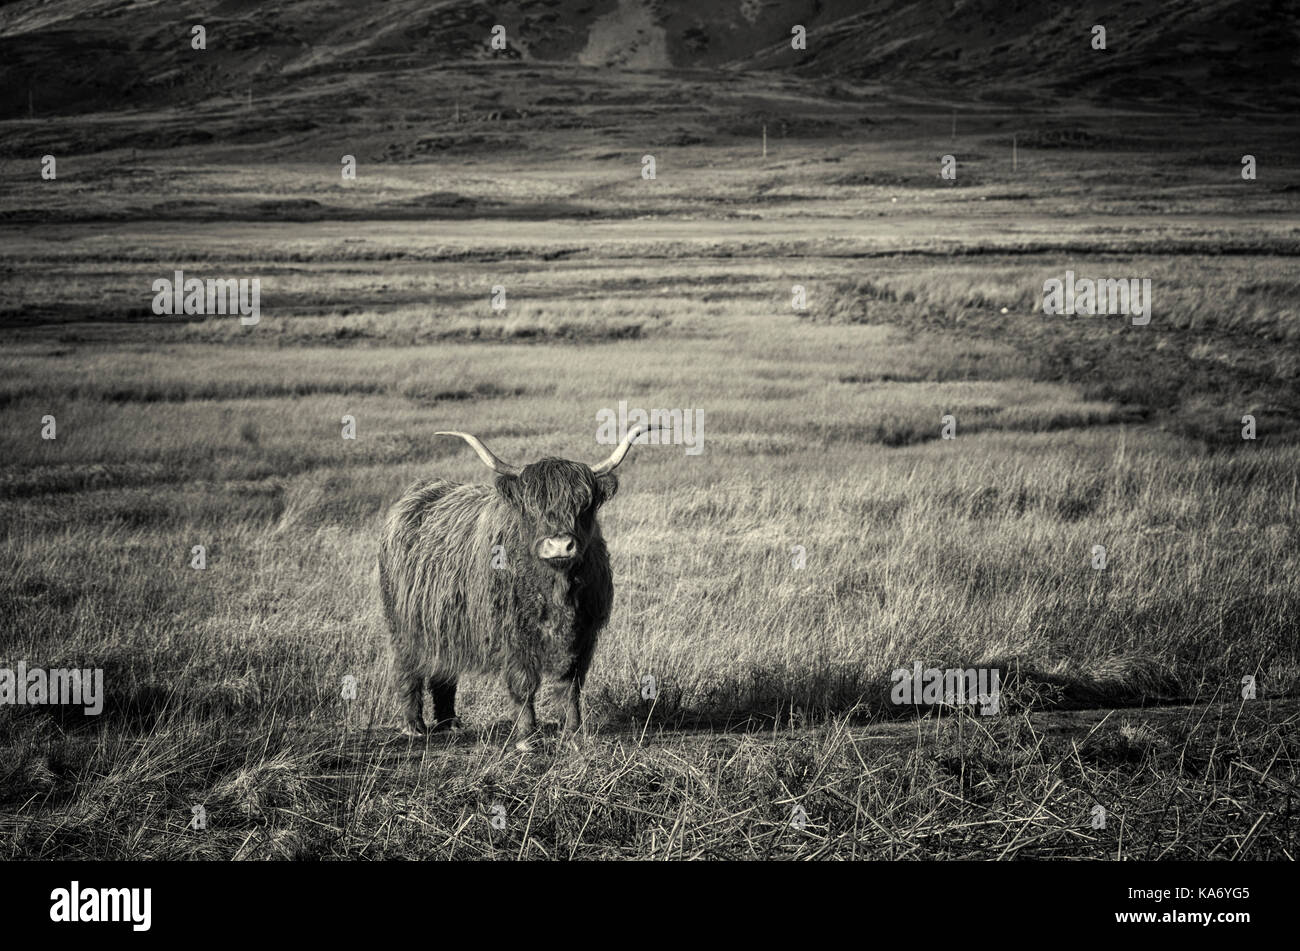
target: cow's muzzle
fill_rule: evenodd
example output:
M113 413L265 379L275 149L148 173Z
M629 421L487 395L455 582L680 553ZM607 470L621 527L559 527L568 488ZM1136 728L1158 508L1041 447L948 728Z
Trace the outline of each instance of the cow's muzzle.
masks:
M570 562L578 556L579 550L577 539L572 534L562 534L542 538L536 543L535 550L538 557L542 560L552 565L561 566Z

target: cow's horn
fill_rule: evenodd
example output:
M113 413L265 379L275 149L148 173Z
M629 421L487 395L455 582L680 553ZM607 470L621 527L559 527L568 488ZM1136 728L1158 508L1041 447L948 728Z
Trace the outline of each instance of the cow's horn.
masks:
M494 454L475 436L467 433L455 431L440 431L434 435L447 435L460 437L470 445L485 464L494 471L500 474L512 476L518 476L522 470L518 467L505 463Z
M591 472L598 476L611 471L621 463L635 440L645 433L663 429L663 426L649 426L645 424L638 424L629 431L607 460L593 467Z

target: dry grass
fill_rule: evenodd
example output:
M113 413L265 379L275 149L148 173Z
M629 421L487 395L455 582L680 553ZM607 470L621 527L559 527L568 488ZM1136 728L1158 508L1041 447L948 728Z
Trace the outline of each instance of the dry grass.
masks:
M840 717L812 728L795 722L767 732L696 734L650 730L588 738L576 746L548 737L530 754L516 753L503 728L414 747L340 709L344 729L287 729L282 721L252 730L232 730L181 712L156 724L148 743L119 732L68 737L49 755L29 744L7 773L6 813L0 815L5 857L320 859L614 859L918 859L1196 859L1295 858L1296 706L1258 702L1074 717L960 717L862 729ZM206 808L207 829L188 828L196 804Z
M1286 216L1228 226L1133 215L1121 229L1024 212L989 179L957 195L915 182L857 185L844 167L806 157L772 172L700 149L688 181L664 179L654 213L717 197L709 220L366 222L117 225L109 242L86 230L63 242L6 234L0 260L12 275L0 398L0 663L105 668L108 712L92 722L54 710L0 710L0 853L9 857L1294 857L1295 711L1282 700L1300 687L1295 618L1300 616L1294 281L1277 279L1278 256L1295 254L1294 224ZM417 476L484 479L473 455L432 435L438 428L477 431L505 458L597 458L595 412L618 405L705 410L704 452L638 447L604 519L617 574L616 611L597 654L587 697L593 734L574 749L549 738L530 758L503 751L501 690L485 680L463 685L466 736L414 750L395 738L373 568L381 512ZM997 666L1011 673L1002 717L905 720L886 698L890 671L912 665ZM1151 328L1045 318L1034 311L1036 287L1066 269L1152 277L1159 291ZM262 323L161 321L143 314L149 283L180 265L193 273L264 277ZM546 166L534 179L471 163L437 170L457 191L524 202L579 199L577 179ZM1162 717L1143 712L1078 725L1055 712L1070 706L1235 699L1242 676L1256 676L1262 699ZM429 170L393 167L381 184L397 200L430 191ZM193 189L250 189L253 173L204 168ZM1042 203L1060 183L1045 170L1019 185ZM212 818L206 835L183 828L200 802ZM1260 419L1258 442L1237 437L1245 412ZM280 169L278 200L295 198L293 169ZM487 303L494 283L510 288L504 315ZM611 207L631 201L623 185L597 193ZM207 570L188 568L191 545L207 545ZM808 287L809 310L790 308L792 284ZM38 438L44 414L58 417L58 440ZM1089 826L1093 804L1111 811L1106 831ZM1082 174L1065 200L1082 202L1093 180ZM338 698L346 675L359 679L358 701ZM646 673L660 684L653 705L638 693ZM340 439L342 415L357 418L358 439ZM944 414L956 416L957 440L939 439ZM492 803L506 806L505 830L487 822ZM789 826L794 802L808 811L805 830ZM1091 568L1093 545L1108 549L1106 570ZM855 172L878 175L879 151ZM1096 193L1119 204L1122 182Z

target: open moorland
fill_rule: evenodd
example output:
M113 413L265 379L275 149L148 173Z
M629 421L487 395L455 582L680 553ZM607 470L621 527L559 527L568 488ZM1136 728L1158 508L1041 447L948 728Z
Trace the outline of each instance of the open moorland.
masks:
M1300 682L1300 174L1293 119L1000 102L951 103L837 81L701 73L697 79L519 63L311 83L266 97L4 121L0 228L0 666L103 668L107 698L101 717L57 707L0 707L0 856L272 858L890 857L1294 858ZM616 605L587 684L588 734L573 744L548 733L530 754L509 743L503 690L488 679L462 682L463 733L418 744L397 734L374 561L384 509L417 477L486 481L486 469L444 429L474 431L505 459L602 459L595 414L620 405L703 410L701 452L670 444L635 447L602 521L616 571ZM999 716L949 708L924 717L890 702L890 672L914 665L1004 670ZM1043 281L1065 275L1151 279L1151 320L1043 315ZM155 315L151 284L173 275L260 279L261 319ZM58 155L57 180L39 178L44 153ZM1239 175L1245 153L1259 158L1258 181ZM956 181L939 177L942 155L957 157ZM189 828L193 806L205 806L207 829Z

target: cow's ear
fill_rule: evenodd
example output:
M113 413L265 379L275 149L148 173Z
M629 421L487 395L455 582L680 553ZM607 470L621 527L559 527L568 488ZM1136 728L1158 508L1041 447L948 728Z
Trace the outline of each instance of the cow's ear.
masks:
M599 494L598 504L602 505L610 500L617 492L619 483L616 475L609 473L597 477L596 483Z
M517 477L509 475L498 474L496 478L496 487L499 494L505 499L512 504L516 503L518 485L519 481Z

